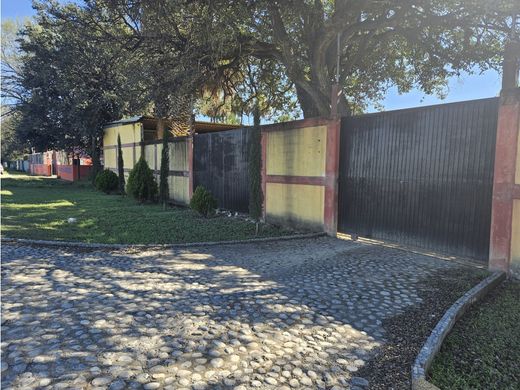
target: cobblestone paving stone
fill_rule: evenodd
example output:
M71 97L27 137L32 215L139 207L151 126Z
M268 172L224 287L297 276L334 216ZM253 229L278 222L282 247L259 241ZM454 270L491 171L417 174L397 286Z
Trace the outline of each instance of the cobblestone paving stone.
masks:
M420 284L418 280L442 268L449 272L455 265L434 258L388 248L326 238L295 241L135 253L92 251L11 245L2 245L2 388L7 389L262 389L361 389L369 384L355 374L385 339L381 321L420 301L417 294Z

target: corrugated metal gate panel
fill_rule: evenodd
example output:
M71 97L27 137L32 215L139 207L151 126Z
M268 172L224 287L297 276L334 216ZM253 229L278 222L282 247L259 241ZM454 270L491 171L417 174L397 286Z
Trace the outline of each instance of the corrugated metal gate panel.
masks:
M250 137L249 128L195 135L194 140L194 187L201 185L212 192L217 199L219 207L230 210L244 212L248 212L249 196L248 171L248 145Z
M454 255L488 260L495 141L498 111L498 98L480 100L343 118L341 132L338 230L345 233L354 233L361 236L392 241Z

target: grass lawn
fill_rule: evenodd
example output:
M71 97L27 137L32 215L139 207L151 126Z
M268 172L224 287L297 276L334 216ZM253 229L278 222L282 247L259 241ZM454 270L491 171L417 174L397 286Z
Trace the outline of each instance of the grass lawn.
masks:
M240 240L261 237L281 236L291 234L289 231L269 225L263 225L258 236L255 236L255 225L242 219L220 216L208 219L203 218L188 208L170 208L164 211L161 205L140 205L131 198L117 195L106 195L93 189L88 182L70 183L52 178L36 177L19 174L3 174L2 179L1 199L2 203L2 235L6 237L51 240L60 240L103 243L126 243L130 244L177 243L209 241ZM77 224L68 224L67 219L71 217L77 218Z
M442 349L432 365L430 381L442 389L520 389L520 281L506 281L489 295L477 306L473 308L461 318L445 341Z

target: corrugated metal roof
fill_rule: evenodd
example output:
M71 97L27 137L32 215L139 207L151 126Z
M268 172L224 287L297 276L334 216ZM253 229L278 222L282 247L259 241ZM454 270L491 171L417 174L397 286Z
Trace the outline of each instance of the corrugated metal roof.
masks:
M194 125L194 129L196 133L203 133L220 131L227 130L237 129L245 126L236 125L221 123L210 122L200 121L195 121ZM105 128L117 125L121 125L135 123L140 122L146 120L153 121L157 121L157 119L150 116L141 115L120 119L121 120L111 122L106 124Z
M119 124L123 124L134 123L138 122L145 117L141 115L142 116L135 116L127 118L122 119L115 121L107 123L106 126L109 126Z

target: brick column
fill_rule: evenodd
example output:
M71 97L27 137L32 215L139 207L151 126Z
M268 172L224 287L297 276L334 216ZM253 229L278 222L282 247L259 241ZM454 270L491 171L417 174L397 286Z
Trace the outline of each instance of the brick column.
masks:
M514 213L516 200L516 208L520 207L520 162L518 149L520 125L520 88L510 88L503 91L501 95L498 120L495 159L492 205L492 215L490 245L489 266L490 270L502 270L510 273L513 253L513 247L518 246L519 235L515 228L520 222L513 219L515 214L519 213L520 209Z
M339 144L341 120L337 118L329 121L327 125L326 156L326 167L325 171L326 177L325 181L324 218L325 232L330 235L335 236L337 233L338 196L338 181L339 159Z
M266 195L267 177L266 171L267 155L267 146L268 132L262 131L261 127L261 177L262 199L262 215L265 222L266 215L266 199L267 193Z
M187 139L188 149L188 162L189 186L188 190L189 194L189 199L191 199L193 194L194 188L193 189L194 183L193 161L194 156L193 155L193 135L189 135Z

